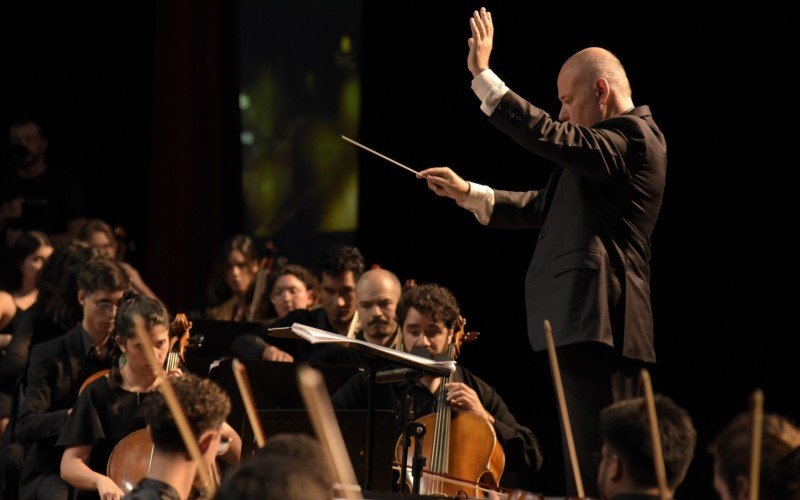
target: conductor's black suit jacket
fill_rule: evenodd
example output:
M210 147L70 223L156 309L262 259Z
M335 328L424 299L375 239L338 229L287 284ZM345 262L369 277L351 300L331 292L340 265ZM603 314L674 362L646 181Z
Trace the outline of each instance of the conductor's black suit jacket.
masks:
M650 293L650 239L661 205L666 173L666 143L647 106L636 107L621 115L600 122L589 128L553 120L548 114L509 91L504 96L490 118L490 122L521 145L538 155L559 164L543 190L524 192L495 191L495 203L489 226L540 228L539 237L526 277L526 303L529 338L535 351L547 348L542 323L546 319L552 323L556 346L594 341L607 344L624 357L650 362L655 361Z

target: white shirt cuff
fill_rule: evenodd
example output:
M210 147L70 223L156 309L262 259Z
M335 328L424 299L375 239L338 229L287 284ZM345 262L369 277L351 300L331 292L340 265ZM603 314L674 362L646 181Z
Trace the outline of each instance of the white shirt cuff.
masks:
M486 69L473 78L471 85L473 91L482 103L480 108L487 116L491 116L497 106L502 98L509 90L503 81L490 69Z
M494 193L493 189L485 185L469 182L470 186L469 196L463 202L458 204L473 213L481 224L487 225L491 217L495 201Z

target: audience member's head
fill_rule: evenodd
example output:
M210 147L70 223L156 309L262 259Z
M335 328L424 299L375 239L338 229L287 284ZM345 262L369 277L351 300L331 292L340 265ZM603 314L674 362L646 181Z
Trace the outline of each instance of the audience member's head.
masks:
M759 492L759 500L791 499L795 500L800 499L800 430L785 418L774 414L764 415L760 469ZM713 442L710 449L714 459L714 487L722 500L748 499L750 484L749 476L752 428L752 417L748 414L742 414L735 418L719 435Z
M256 458L280 457L293 459L317 474L320 482L329 488L333 486L333 471L324 450L318 441L309 435L300 433L282 433L270 437L265 445L254 453Z
M612 498L618 494L657 492L658 485L655 470L645 398L635 398L617 402L602 410L599 423L602 446L598 475L598 488L603 498ZM688 413L665 396L656 395L655 404L668 487L673 492L683 480L693 457L696 440L696 432Z
M290 458L271 455L263 458L254 457L244 462L222 483L215 496L215 500L319 500L332 498L331 488L320 481L318 474L309 467Z
M316 303L319 292L317 279L310 270L298 265L290 264L277 269L270 275L267 292L273 310L268 315L272 317L283 318L292 311L300 309L308 309Z
M372 269L365 272L357 282L356 291L356 302L361 326L366 340L370 342L386 345L392 341L397 329L396 308L401 296L401 284L396 275L386 269Z
M117 239L114 231L108 223L98 219L94 219L87 222L81 229L79 235L79 239L100 250L109 256L112 260L122 260L124 256L123 248Z
M357 248L350 246L339 246L327 249L321 259L319 268L320 276L320 298L321 304L332 324L338 328L348 324L352 319L355 313L355 286L365 267L363 256Z
M47 149L48 143L43 130L40 124L32 118L21 118L13 123L9 130L9 139L12 144L24 146L27 151L27 155L16 166L20 169L30 167L44 160L44 155Z
M228 396L215 382L189 373L171 380L176 397L180 403L190 427L196 437L201 452L206 462L210 465L215 460L221 441L220 429L231 409L231 404ZM145 399L141 410L148 427L156 452L176 456L183 460L191 460L173 417L165 400L161 393L157 392Z
M53 252L53 247L47 235L39 231L29 231L21 234L12 249L12 265L9 271L7 281L4 285L5 290L12 291L26 288L27 286L36 285L39 281L44 265Z

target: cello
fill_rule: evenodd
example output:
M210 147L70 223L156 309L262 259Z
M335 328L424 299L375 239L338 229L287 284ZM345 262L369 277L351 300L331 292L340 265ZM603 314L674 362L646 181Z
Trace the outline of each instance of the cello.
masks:
M472 412L453 412L447 397L446 383L454 382L454 373L441 384L437 392L436 412L419 418L415 421L426 426L428 436L434 436L423 443L423 453L428 459L421 480L421 494L438 494L456 497L481 497L498 485L505 465L505 454L497 438L494 428L483 417ZM475 332L465 333L466 319L459 317L454 336L448 347L448 355L452 360L458 357L462 342L473 342L479 334ZM402 461L402 436L395 446L395 458L398 463Z

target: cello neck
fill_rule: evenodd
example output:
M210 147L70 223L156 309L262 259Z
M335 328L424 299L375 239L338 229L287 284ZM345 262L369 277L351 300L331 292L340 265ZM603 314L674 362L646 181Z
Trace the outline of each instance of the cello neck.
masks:
M447 400L447 391L446 384L452 382L454 377L454 372L447 377L442 377L442 381L437 393L437 402L436 425L433 438L434 442L433 447L430 468L431 471L439 474L447 474L449 461L450 427L452 412L451 407ZM448 355L451 359L455 350L455 346L451 343L448 347Z

